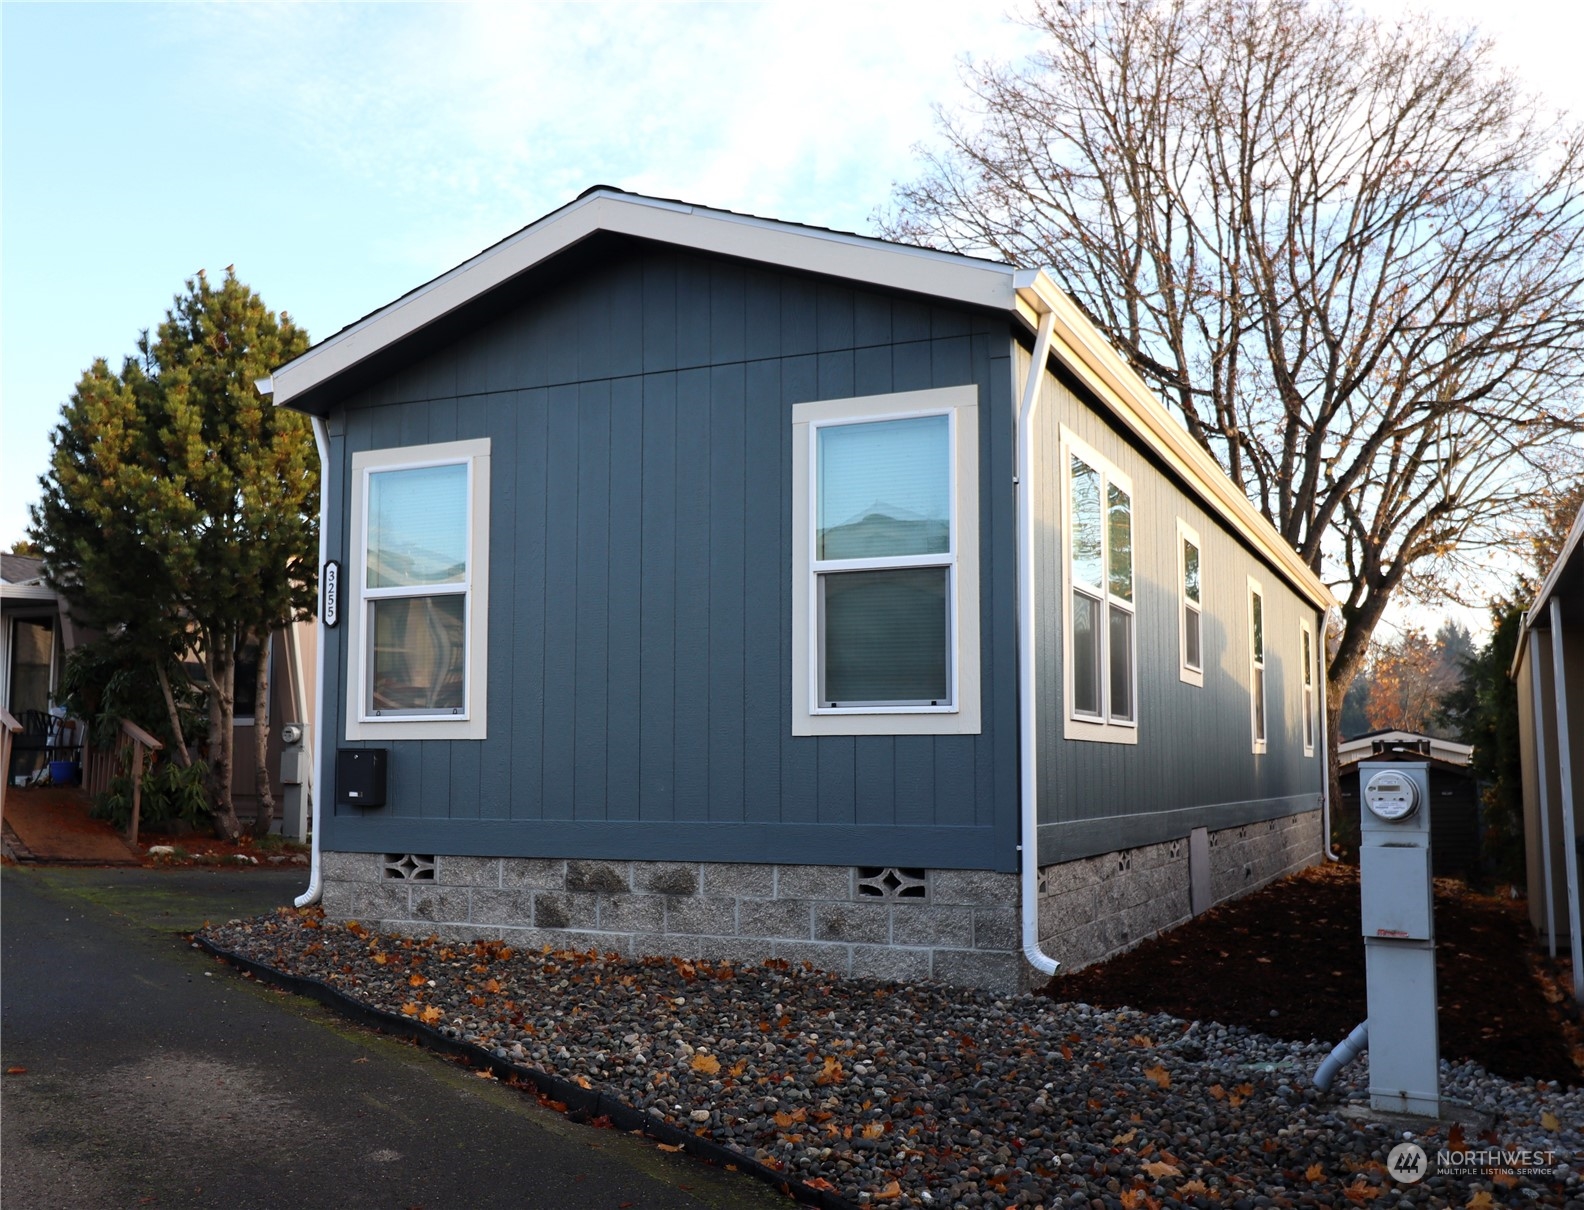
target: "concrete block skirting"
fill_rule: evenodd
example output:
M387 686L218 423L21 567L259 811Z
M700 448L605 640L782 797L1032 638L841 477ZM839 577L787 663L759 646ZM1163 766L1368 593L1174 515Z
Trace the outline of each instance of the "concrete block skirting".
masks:
M1019 882L1017 875L973 870L932 870L710 863L493 858L324 852L323 905L332 919L357 919L375 927L462 941L494 936L524 945L750 961L778 958L853 975L904 980L926 978L1011 993L1042 982L1022 956L1018 922ZM1117 952L1190 917L1190 841L1184 839L1047 867L1041 871L1040 931L1046 951L1072 970ZM1320 859L1318 811L1209 834L1209 874L1194 872L1220 902Z

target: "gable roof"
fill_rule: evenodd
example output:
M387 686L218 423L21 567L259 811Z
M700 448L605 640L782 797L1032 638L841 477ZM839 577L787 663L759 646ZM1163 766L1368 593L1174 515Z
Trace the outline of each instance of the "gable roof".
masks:
M1004 312L1032 331L1045 313L1054 315L1051 354L1083 382L1118 421L1160 457L1204 504L1239 533L1315 608L1335 606L1335 597L1175 419L1076 305L1047 274L990 260L626 192L599 185L445 273L323 340L257 384L278 405L324 416L344 386L399 344L433 335L468 309L597 236L611 234L813 274L864 286L911 293L955 304Z

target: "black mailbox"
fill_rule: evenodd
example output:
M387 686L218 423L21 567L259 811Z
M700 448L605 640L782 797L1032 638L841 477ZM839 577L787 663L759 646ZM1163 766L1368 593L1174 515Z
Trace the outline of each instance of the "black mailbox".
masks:
M338 749L336 763L336 804L364 807L383 807L386 803L388 749L380 748Z

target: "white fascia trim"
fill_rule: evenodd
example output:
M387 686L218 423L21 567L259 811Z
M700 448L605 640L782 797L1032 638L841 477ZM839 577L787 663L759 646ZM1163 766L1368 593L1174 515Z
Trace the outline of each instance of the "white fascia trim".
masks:
M902 290L974 306L1006 311L1014 308L1013 267L957 255L627 194L596 191L556 211L328 339L273 372L270 381L275 405L282 405L527 270L600 231L619 234L890 289Z
M1517 679L1529 633L1535 629L1547 629L1549 624L1549 612L1547 608L1565 568L1577 557L1584 542L1584 508L1574 521L1560 555L1545 577L1533 603L1525 613L1520 629L1519 639L1509 671L1510 679Z
M8 601L55 602L59 599L57 592L46 585L34 582L17 584L6 582L0 582L0 598Z
M1032 327L1045 309L1055 314L1052 348L1065 365L1087 385L1128 428L1159 454L1213 512L1249 539L1259 553L1317 609L1337 606L1336 597L1242 493L1208 453L1198 446L1076 305L1042 270L1019 270L1014 276L1018 297L1016 313Z

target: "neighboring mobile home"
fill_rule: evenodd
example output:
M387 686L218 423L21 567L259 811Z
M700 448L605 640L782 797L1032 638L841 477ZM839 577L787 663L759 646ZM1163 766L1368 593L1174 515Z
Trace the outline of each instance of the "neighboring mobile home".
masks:
M1333 598L1046 276L1002 264L599 188L319 344L260 386L313 418L324 456L323 541L335 588L321 633L325 794L314 880L329 914L409 930L645 953L804 960L839 971L1017 989L1057 962L1079 967L1319 856L1324 765L1323 616Z
M1546 937L1553 954L1559 940L1572 942L1574 998L1584 1003L1584 940L1580 927L1579 811L1584 803L1584 514L1582 510L1570 529L1559 558L1546 575L1531 607L1525 612L1511 674L1517 683L1528 894L1532 924Z

